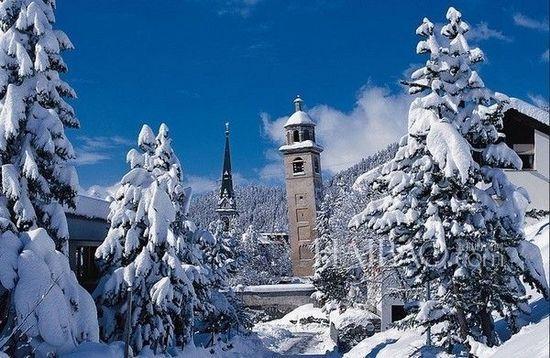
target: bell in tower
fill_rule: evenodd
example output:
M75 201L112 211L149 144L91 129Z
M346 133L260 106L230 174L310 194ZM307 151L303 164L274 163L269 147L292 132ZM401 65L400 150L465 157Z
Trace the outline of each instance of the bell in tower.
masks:
M284 162L289 224L289 233L291 245L291 254L293 274L297 276L309 276L313 275L314 254L312 248L316 237L315 224L317 210L321 200L322 183L320 157L323 148L316 143L315 134L315 123L303 109L303 99L298 95L294 101L294 111L285 124L284 128L286 132L286 143L279 148L283 156Z

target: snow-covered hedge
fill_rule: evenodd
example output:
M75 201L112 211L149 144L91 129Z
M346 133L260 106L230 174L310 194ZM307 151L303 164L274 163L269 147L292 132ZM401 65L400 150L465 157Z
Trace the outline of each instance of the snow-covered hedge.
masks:
M19 238L9 231L2 235L3 245L0 245L0 280L5 288L13 291L11 299L15 308L17 325L13 329L12 335L6 337L2 344L8 339L15 341L25 336L31 338L31 348L40 354L70 352L78 344L85 341L98 342L99 336L96 308L91 296L78 284L75 274L71 271L67 257L55 249L55 244L44 229L35 229L21 234Z

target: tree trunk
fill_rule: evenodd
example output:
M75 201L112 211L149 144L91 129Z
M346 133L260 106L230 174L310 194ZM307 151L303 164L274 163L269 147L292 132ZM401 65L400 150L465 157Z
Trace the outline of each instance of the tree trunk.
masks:
M456 317L459 328L459 336L463 342L466 341L467 335L468 337L468 332L469 332L467 323L466 318L462 309L457 309Z
M494 322L491 313L485 310L483 310L480 315L482 334L486 337L488 346L491 347L497 344L495 337L494 326Z

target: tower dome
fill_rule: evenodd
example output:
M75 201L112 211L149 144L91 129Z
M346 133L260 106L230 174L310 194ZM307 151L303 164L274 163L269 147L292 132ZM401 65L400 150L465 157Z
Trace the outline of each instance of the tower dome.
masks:
M310 148L320 153L324 149L316 144L315 133L315 123L308 113L303 110L303 99L298 95L293 102L295 107L295 111L288 119L284 126L286 133L286 144L279 148L282 151Z
M303 99L298 95L293 102L295 105L295 111L289 118L285 124L284 127L304 125L309 126L314 126L315 124L311 117L307 113L303 111Z

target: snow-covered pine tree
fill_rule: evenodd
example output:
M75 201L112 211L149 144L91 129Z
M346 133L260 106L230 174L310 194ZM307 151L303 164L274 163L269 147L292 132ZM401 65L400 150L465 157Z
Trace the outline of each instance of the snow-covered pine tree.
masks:
M333 233L334 228L331 222L331 218L334 208L334 202L331 195L327 194L324 199L317 214L316 227L317 233L317 237L314 243L315 249L314 275L313 282L317 291L314 294L315 299L321 304L337 305L347 296L347 271L345 267L338 262L334 262L336 254L334 248L335 243Z
M155 352L164 352L168 347L184 346L191 341L195 292L192 284L203 274L200 268L189 263L189 257L193 255L192 224L183 220L187 200L182 183L182 172L180 164L172 149L167 126L162 124L156 137L148 126L144 126L140 133L138 142L141 152L132 149L127 156L131 169L122 179L109 215L111 225L108 235L96 253L99 265L104 275L95 293L100 317L102 339L107 341L122 340L127 309L128 287L133 291L133 300L131 345L136 353L147 347Z
M364 211L353 218L349 225L356 227L365 224L383 234L388 234L395 247L394 265L399 268L409 286L418 290L419 307L413 317L415 324L433 328L437 343L451 348L457 343L465 343L469 336L490 345L498 344L491 314L497 312L507 318L513 331L518 329L518 314L529 310L522 280L533 285L548 298L548 289L544 273L537 270L540 251L525 239L523 232L526 192L510 183L501 168L508 167L521 168L521 160L504 142L498 130L502 129L503 107L508 97L489 91L473 67L484 59L480 49L469 47L465 35L469 28L456 9L450 8L447 13L448 23L441 30L443 46L438 41L433 24L426 18L416 31L422 38L417 47L417 52L430 54L427 64L413 73L409 92L421 95L412 102L409 112L408 135L403 138L395 158L379 170L363 177L363 181L382 191L387 190L389 194L369 203ZM431 296L424 294L427 287Z
M2 232L12 226L21 231L37 227L45 228L56 244L57 249L66 253L67 249L68 230L62 204L73 205L78 183L76 171L69 161L75 157L74 151L64 132L64 127L77 128L79 123L72 108L64 99L76 97L74 91L58 74L66 72L67 68L60 55L61 51L74 48L68 38L62 31L54 30L54 1L21 1L9 0L0 4L0 145L0 155L2 162L2 191L7 209L1 225Z
M211 269L213 278L213 283L215 287L222 288L226 286L231 275L235 274L238 268L237 265L237 255L235 251L235 240L231 231L225 231L222 219L211 223L209 228L211 233L213 233L214 240L212 241L203 248L204 256L204 261L207 267Z
M237 271L237 264L235 249L235 241L232 235L232 232L224 230L225 226L222 220L213 221L209 226L209 231L204 231L198 241L199 247L203 254L203 266L209 270L209 290L207 300L203 306L207 308L200 311L200 318L199 331L212 334L211 344L216 342L215 335L228 332L234 327L238 327L237 299L229 283L231 278Z
M4 318L2 332L7 333L0 345L14 355L45 355L69 351L84 340L98 341L98 330L95 308L89 295L78 283L65 255L67 251L68 228L63 205L73 206L78 183L76 172L70 161L75 155L72 147L64 132L65 128L79 127L74 111L64 99L76 97L73 89L59 77L67 68L61 57L61 51L74 48L63 31L53 29L55 4L53 0L32 1L24 0L7 0L0 2L0 163L1 167L0 220L0 293Z

